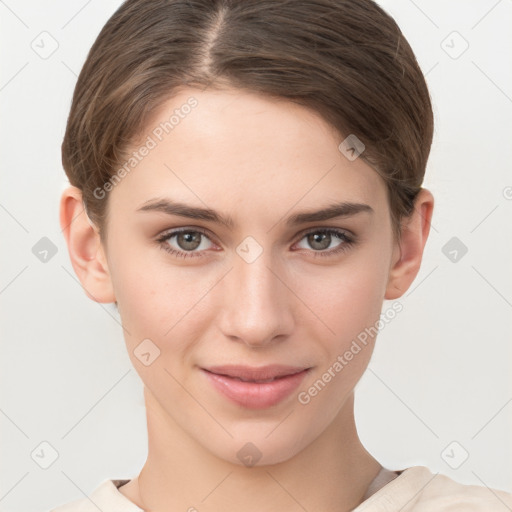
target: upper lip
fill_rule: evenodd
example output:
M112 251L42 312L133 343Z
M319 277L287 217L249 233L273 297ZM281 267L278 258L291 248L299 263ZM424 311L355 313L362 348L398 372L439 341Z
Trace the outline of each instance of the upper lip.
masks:
M238 365L229 365L213 366L208 368L204 368L204 370L220 375L225 375L231 377L235 377L247 380L263 380L281 377L295 374L310 368L285 365L274 364L260 367L254 367Z

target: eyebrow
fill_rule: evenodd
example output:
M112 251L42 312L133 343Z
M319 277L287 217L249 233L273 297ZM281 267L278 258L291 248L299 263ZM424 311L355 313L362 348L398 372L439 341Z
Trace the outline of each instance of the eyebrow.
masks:
M166 214L184 217L192 219L208 221L222 225L228 228L233 228L235 223L232 217L223 215L212 209L192 206L165 198L155 198L147 201L140 207L136 210L143 212L154 211L161 212ZM322 221L342 217L351 217L363 212L374 213L373 208L367 204L361 203L347 202L345 201L331 204L321 209L312 211L305 211L293 214L287 219L286 224L289 227L305 223Z

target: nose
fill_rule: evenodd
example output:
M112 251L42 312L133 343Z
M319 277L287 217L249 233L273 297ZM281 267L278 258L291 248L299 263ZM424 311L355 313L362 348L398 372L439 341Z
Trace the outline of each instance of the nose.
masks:
M296 301L290 288L286 286L287 282L286 272L283 266L271 261L271 255L264 251L255 261L249 262L235 254L233 261L233 268L226 277L219 292L222 296L219 321L220 328L224 335L232 340L242 342L253 348L260 348L284 339L290 335L293 329L294 321L293 309Z

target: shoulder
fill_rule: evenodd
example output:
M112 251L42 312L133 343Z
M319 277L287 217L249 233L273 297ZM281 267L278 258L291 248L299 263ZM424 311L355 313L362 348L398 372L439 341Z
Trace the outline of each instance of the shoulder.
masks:
M460 511L471 512L485 512L490 511L497 512L502 511L504 512L512 510L512 494L503 490L496 489L482 485L472 485L460 483L445 475L438 473L432 473L426 468L428 472L426 485L422 488L418 498L417 506L411 510L419 512L430 510L436 510L450 512Z
M52 509L48 512L98 512L98 510L105 512L144 512L122 494L117 488L129 480L110 480L103 480L89 496L72 501Z
M447 476L440 473L433 473L426 466L414 466L401 471L398 476L357 507L353 512L382 512L386 511L415 512L483 512L510 512L512 508L512 493L482 485L469 485L458 482Z

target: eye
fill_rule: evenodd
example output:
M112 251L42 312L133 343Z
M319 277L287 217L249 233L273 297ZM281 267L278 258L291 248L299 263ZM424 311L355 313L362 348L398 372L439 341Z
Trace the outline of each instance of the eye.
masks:
M196 228L193 229L185 228L165 233L156 239L160 247L172 255L185 258L190 257L200 257L204 256L207 249L211 247L204 243L204 239L211 241L206 231ZM356 238L341 230L329 228L312 230L304 234L300 240L306 240L312 250L313 256L333 256L347 250L355 244ZM333 242L339 242L330 250L326 250ZM177 247L169 243L174 239ZM299 247L301 250L305 247Z
M186 229L176 230L164 234L157 239L157 241L161 248L174 255L185 258L190 256L193 257L204 256L204 251L209 248L203 243L205 239L209 240L209 239L205 231L196 228L194 229ZM176 239L177 249L172 246L169 242L174 238Z
M301 240L305 239L307 243L313 250L314 257L319 256L333 256L349 249L353 245L355 244L355 237L352 236L341 230L327 228L325 229L318 229L310 231L304 234ZM329 248L332 242L338 242L333 249L326 251L325 249Z

